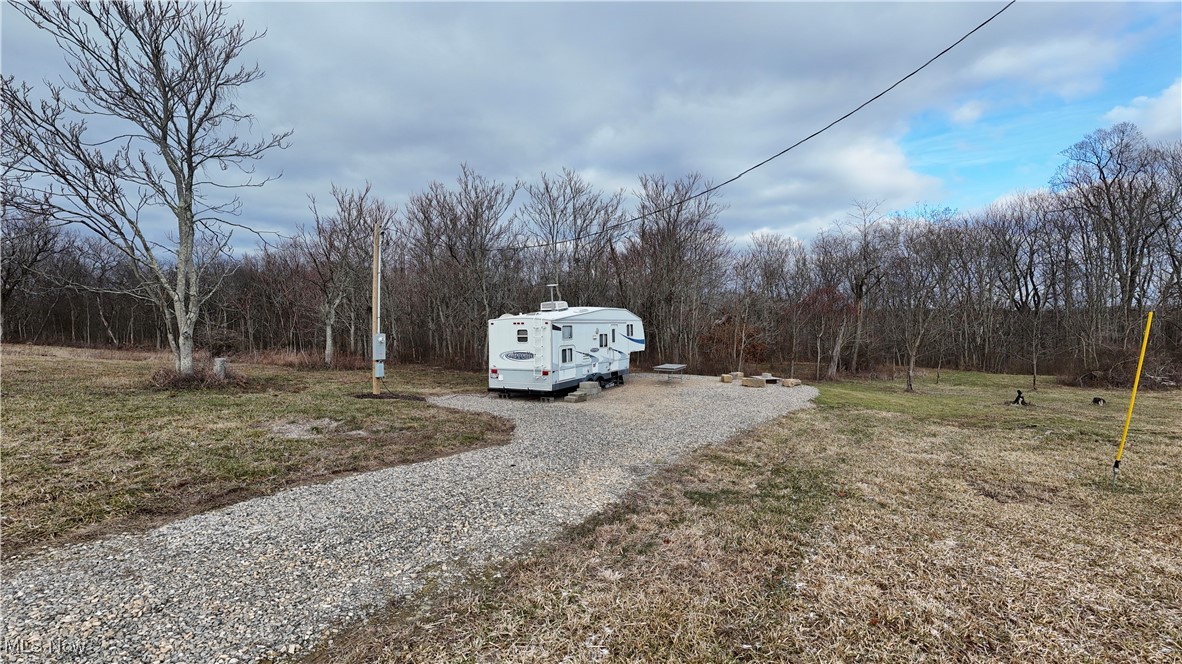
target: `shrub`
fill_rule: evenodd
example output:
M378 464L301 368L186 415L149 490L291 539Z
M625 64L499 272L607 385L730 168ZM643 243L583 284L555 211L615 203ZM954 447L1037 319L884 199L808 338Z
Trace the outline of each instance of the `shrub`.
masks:
M1133 383L1137 366L1137 355L1130 352L1119 354L1113 352L1106 360L1107 369L1082 370L1078 368L1058 373L1057 382L1062 385L1089 388L1131 388ZM1150 353L1145 359L1140 382L1140 389L1173 389L1182 385L1182 367L1165 357Z
M246 387L249 381L246 377L227 368L225 380L217 378L211 367L202 365L196 367L192 375L182 375L172 366L161 367L152 374L150 381L152 387L162 390L182 390L232 388L239 388Z

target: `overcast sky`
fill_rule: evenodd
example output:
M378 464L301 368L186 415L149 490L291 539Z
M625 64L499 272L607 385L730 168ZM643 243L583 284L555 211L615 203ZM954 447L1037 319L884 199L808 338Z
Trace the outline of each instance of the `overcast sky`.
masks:
M241 92L240 107L255 114L257 131L294 129L290 149L267 154L258 171L284 175L264 188L243 192L242 223L287 233L308 220L307 194L327 199L331 183L354 188L369 180L377 194L396 205L434 180L453 183L462 161L487 177L510 182L569 167L603 189L633 191L641 172L676 178L693 170L719 182L803 138L893 83L1001 8L1002 2L946 3L326 3L252 2L232 5L232 15L267 35L246 52L267 74ZM807 239L836 219L845 218L855 200L882 201L884 212L925 203L971 211L1017 189L1043 188L1063 159L1058 153L1095 129L1126 120L1136 122L1152 140L1182 140L1182 15L1179 3L1019 3L936 63L842 124L722 190L723 224L737 240L764 229ZM3 72L35 83L62 70L62 57L51 40L5 4L3 11Z

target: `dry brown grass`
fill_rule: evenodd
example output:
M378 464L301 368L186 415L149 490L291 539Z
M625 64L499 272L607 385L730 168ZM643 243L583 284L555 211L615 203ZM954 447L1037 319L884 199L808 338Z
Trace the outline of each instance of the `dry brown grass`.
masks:
M1091 406L1092 392L1049 386L1030 394L1034 407L1004 406L1010 388L1023 378L946 373L940 386L921 382L921 394L905 394L892 383L853 383L823 387L819 408L790 416L743 439L702 453L663 473L621 505L518 563L488 572L460 589L429 591L398 605L309 658L321 662L594 661L1179 661L1182 656L1182 475L1177 434L1182 408L1180 393L1141 394L1119 487L1110 488L1113 444L1120 431L1127 395L1107 394L1107 407Z
M13 344L9 343L3 345L3 357L24 356L59 358L64 360L79 359L95 360L100 359L139 362L145 361L166 362L172 358L171 352L165 351L134 349L123 350L106 347L93 347L44 346L28 344Z
M240 363L261 364L307 370L324 370L329 368L324 365L323 352L289 351L270 351L242 352L233 354L233 360ZM334 357L332 369L339 370L369 370L372 362L364 356L338 352Z
M504 420L436 408L420 401L353 398L371 389L367 372L320 371L309 373L267 366L233 364L233 370L245 379L218 388L171 390L151 386L152 375L169 357L129 355L128 359L110 359L112 351L105 351L99 359L86 350L4 346L0 363L0 535L5 557L39 546L92 538L120 530L139 529L298 484L321 481L349 473L414 462L507 442L512 427ZM398 366L387 380L387 387L408 395L484 390L483 375Z

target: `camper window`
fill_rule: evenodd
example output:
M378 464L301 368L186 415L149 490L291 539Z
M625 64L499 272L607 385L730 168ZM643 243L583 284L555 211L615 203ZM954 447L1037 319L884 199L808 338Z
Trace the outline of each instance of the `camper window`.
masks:
M573 326L569 325L561 325L562 334L561 338L565 340L573 338Z
M616 329L613 327L611 331L611 339L612 343L616 343Z
M608 345L607 340L607 334L600 334L600 347L605 347Z
M517 338L518 342L524 343L528 342L528 329L517 329Z
M573 362L573 348L569 347L561 348L561 363L569 363Z
M633 326L633 324L627 324L626 329L627 336L631 337L632 336L634 335Z

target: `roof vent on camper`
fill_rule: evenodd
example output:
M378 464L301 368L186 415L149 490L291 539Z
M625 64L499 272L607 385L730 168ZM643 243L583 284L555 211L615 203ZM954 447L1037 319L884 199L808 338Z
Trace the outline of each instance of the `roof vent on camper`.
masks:
M547 311L557 311L566 310L569 304L565 301L548 301L546 302L542 302L539 309L544 312Z

